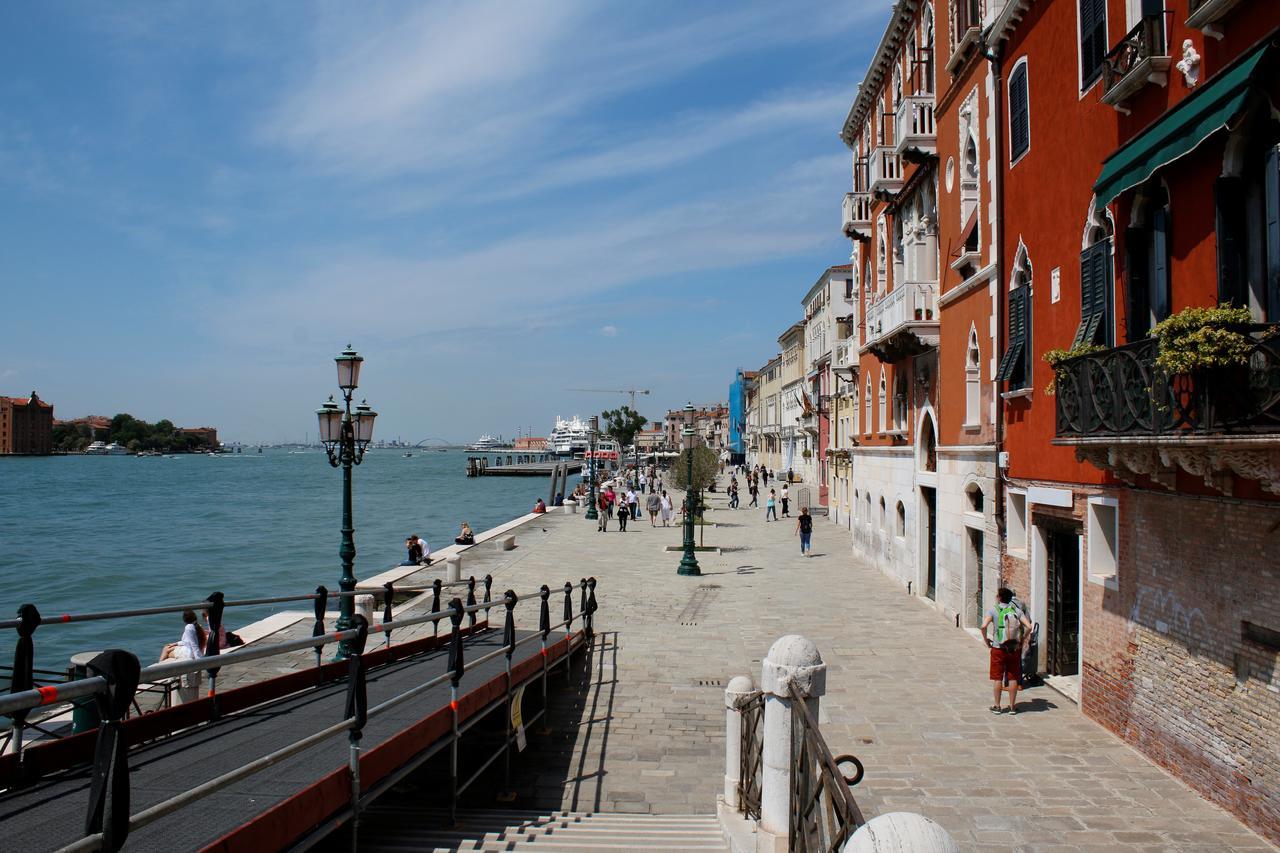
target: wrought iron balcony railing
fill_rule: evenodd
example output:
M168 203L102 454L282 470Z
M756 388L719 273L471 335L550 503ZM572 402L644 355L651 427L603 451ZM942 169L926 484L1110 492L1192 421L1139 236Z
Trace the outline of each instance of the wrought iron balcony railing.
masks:
M1103 66L1104 91L1102 97L1103 102L1118 107L1148 83L1166 84L1170 60L1166 48L1164 13L1146 16L1115 45L1104 57Z
M1280 433L1280 323L1243 327L1253 345L1246 365L1236 368L1221 368L1203 373L1168 375L1156 364L1158 341L1149 339L1075 358L1061 364L1056 377L1056 432L1058 439L1122 436L1172 438Z

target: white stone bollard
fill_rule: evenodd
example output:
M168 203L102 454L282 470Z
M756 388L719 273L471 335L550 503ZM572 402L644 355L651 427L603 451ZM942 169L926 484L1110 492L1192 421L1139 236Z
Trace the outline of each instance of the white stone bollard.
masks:
M446 582L455 582L460 581L462 572L462 558L460 554L446 558Z
M726 722L726 752L724 782L724 797L726 804L735 809L739 807L738 791L741 774L741 754L742 724L741 702L754 692L754 684L749 676L736 676L730 680L725 692Z
M939 824L921 815L903 812L893 812L873 818L857 830L842 848L842 853L898 853L905 850L914 853L958 853L959 849L956 843Z
M374 596L370 594L364 594L355 596L355 608L356 612L364 616L371 626L374 622L373 616L374 602Z
M786 840L789 829L791 775L795 762L792 753L792 701L786 685L793 683L817 720L819 699L826 691L826 667L816 646L810 640L798 635L786 635L775 642L762 663L761 689L765 695L763 735L762 797L760 829L776 837Z

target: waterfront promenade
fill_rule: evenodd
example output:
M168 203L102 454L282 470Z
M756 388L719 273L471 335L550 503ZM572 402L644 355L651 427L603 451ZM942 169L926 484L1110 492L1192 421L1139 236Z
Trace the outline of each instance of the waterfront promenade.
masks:
M726 547L721 555L701 553L702 578L677 577L678 554L663 549L680 541L679 527L652 529L646 517L626 532L597 533L593 521L556 511L519 528L517 550L479 549L466 556L463 575L493 573L495 590L521 589L550 577L598 577L597 644L579 696L556 695L550 733L536 737L516 765L516 803L500 808L669 814L712 814L723 784L724 738L723 685L736 674L759 678L760 660L774 640L787 633L803 633L819 647L828 665L828 693L821 701L821 725L832 751L857 754L866 767L866 779L852 790L867 817L898 810L920 812L942 823L965 850L1273 850L1218 807L1205 801L1077 711L1072 702L1045 686L1021 692L1017 717L991 715L986 649L977 640L879 573L851 558L847 532L819 516L815 526L813 559L801 559L793 520L765 523L763 510L727 510L723 495L712 495L706 544ZM412 821L411 799L384 804L386 820L368 820L369 840L395 838L398 822Z

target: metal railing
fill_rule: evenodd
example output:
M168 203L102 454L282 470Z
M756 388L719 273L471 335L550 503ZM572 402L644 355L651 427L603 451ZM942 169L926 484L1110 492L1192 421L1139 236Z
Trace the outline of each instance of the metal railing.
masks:
M1059 438L1101 436L1159 436L1268 433L1280 431L1280 324L1256 324L1235 328L1250 339L1250 351L1245 365L1171 376L1157 365L1158 341L1151 338L1063 361L1055 372L1056 434Z
M856 756L846 755L833 758L807 705L805 697L798 692L794 684L788 683L791 706L793 767L790 800L789 851L838 853L855 830L865 822L849 788L861 781L864 771ZM846 778L840 770L840 764L853 764L855 774Z
M549 608L550 588L545 585L527 597L540 599L539 631L516 640L513 610L522 597L509 590L496 600L491 597L492 576L485 577L484 601L476 601L476 578L468 579L466 604L455 596L444 610L440 608L441 582L438 578L431 587L402 589L400 593L434 593L431 613L394 620L392 608L396 591L391 583L384 585L384 620L372 625L359 613L353 629L330 633L324 631L325 602L339 595L368 595L367 591L333 594L320 587L315 594L224 602L221 592L198 604L42 618L30 603L19 608L20 619L0 623L18 629L19 638L10 693L0 698L0 713L13 720L20 779L24 782L22 731L32 725L25 719L33 709L93 696L104 713L99 725L85 836L61 851L118 851L131 833L344 731L348 733L348 769L351 785L350 801L343 815L324 824L320 831L328 833L349 819L352 826L353 850L361 808L447 745L451 745L451 813L459 795L512 746L516 733L509 731L500 748L467 779L458 779L458 740L469 727L505 701L509 719L513 693L512 656L518 647L540 640L544 707L526 721L531 724L545 712L546 677L553 663L547 659L549 633L562 628L571 636L574 618L582 619L584 638L593 637L593 616L596 611L595 578L580 579L580 609L574 614L572 582L563 584L563 619L552 625ZM324 645L349 641L354 652L348 658L346 711L341 721L132 815L128 814L128 754L121 727L139 684L207 671L211 679L209 698L216 698L216 675L221 669L314 647L319 667ZM57 685L33 686L32 634L38 626L174 612L189 609L209 610L210 656L189 660L160 663L141 668L135 655L119 650L103 651L87 667L96 674ZM360 787L360 738L367 720L449 681L452 730L446 738L367 792ZM392 631L428 623L436 627L446 616L452 623L447 671L368 709L366 694L365 644L370 633L384 633L389 647ZM316 620L312 637L220 653L216 641L224 607L311 599L316 603ZM468 665L473 668L506 655L506 695L463 722L458 719L458 688L466 671L461 626L465 617L474 631L477 612L487 612L500 605L506 608L503 645ZM111 805L121 795L123 808Z
M741 720L740 769L738 787L739 810L749 819L760 820L763 756L763 721L765 700L763 692L758 691L749 695L740 706Z
M1151 57L1162 57L1166 55L1165 32L1164 13L1144 16L1103 58L1104 84L1104 92L1109 91L1132 72L1144 60Z

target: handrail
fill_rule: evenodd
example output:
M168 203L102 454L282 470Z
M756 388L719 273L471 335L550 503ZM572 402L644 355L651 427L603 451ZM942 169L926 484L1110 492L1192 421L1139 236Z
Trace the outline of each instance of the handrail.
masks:
M853 833L865 820L849 788L859 782L863 775L862 765L855 756L843 755L837 760L831 754L806 701L793 682L787 681L787 688L791 703L793 773L791 788L789 846L792 851L839 851ZM838 767L839 763L853 763L858 771L853 777L845 777Z
M457 690L468 666L463 664L461 624L465 614L504 605L507 611L503 645L469 663L471 669L505 654L508 702L513 689L511 659L516 648L534 639L542 640L544 690L547 673L546 642L550 632L564 626L568 633L575 618L583 619L583 633L589 637L593 632L593 616L596 610L595 578L583 578L578 585L582 593L580 610L574 614L571 581L564 584L564 620L552 626L548 615L551 590L545 585L524 600L540 600L539 630L517 641L515 634L513 610L522 599L510 590L499 599L489 599L486 583L486 601L466 606L455 596L447 610L371 627L362 615L356 615L357 628L243 652L229 653L224 660L215 659L219 666L283 653L284 649L304 648L342 640L352 640L346 713L343 720L121 820L119 815L104 826L102 805L119 785L118 772L128 773L127 760L116 761L110 750L99 749L95 762L109 766L95 766L95 777L101 775L109 780L97 803L98 812L95 819L95 785L91 797L89 829L97 829L61 849L62 853L120 849L129 832L143 827L342 732L348 731L350 758L352 827L358 827L361 788L359 774L359 743L366 720L448 681L452 683L450 708L453 714L452 743L456 751L458 738L467 727L459 728ZM370 630L391 630L438 619L447 614L452 620L452 638L447 671L438 676L404 691L366 710L364 655L365 643ZM141 672L192 670L207 668L206 663L154 664ZM109 686L107 678L97 677L77 681L79 696ZM99 736L118 737L119 713L105 722ZM455 757L452 783L453 800L459 791ZM12 702L24 694L20 693L5 698ZM501 748L510 747L509 734Z

